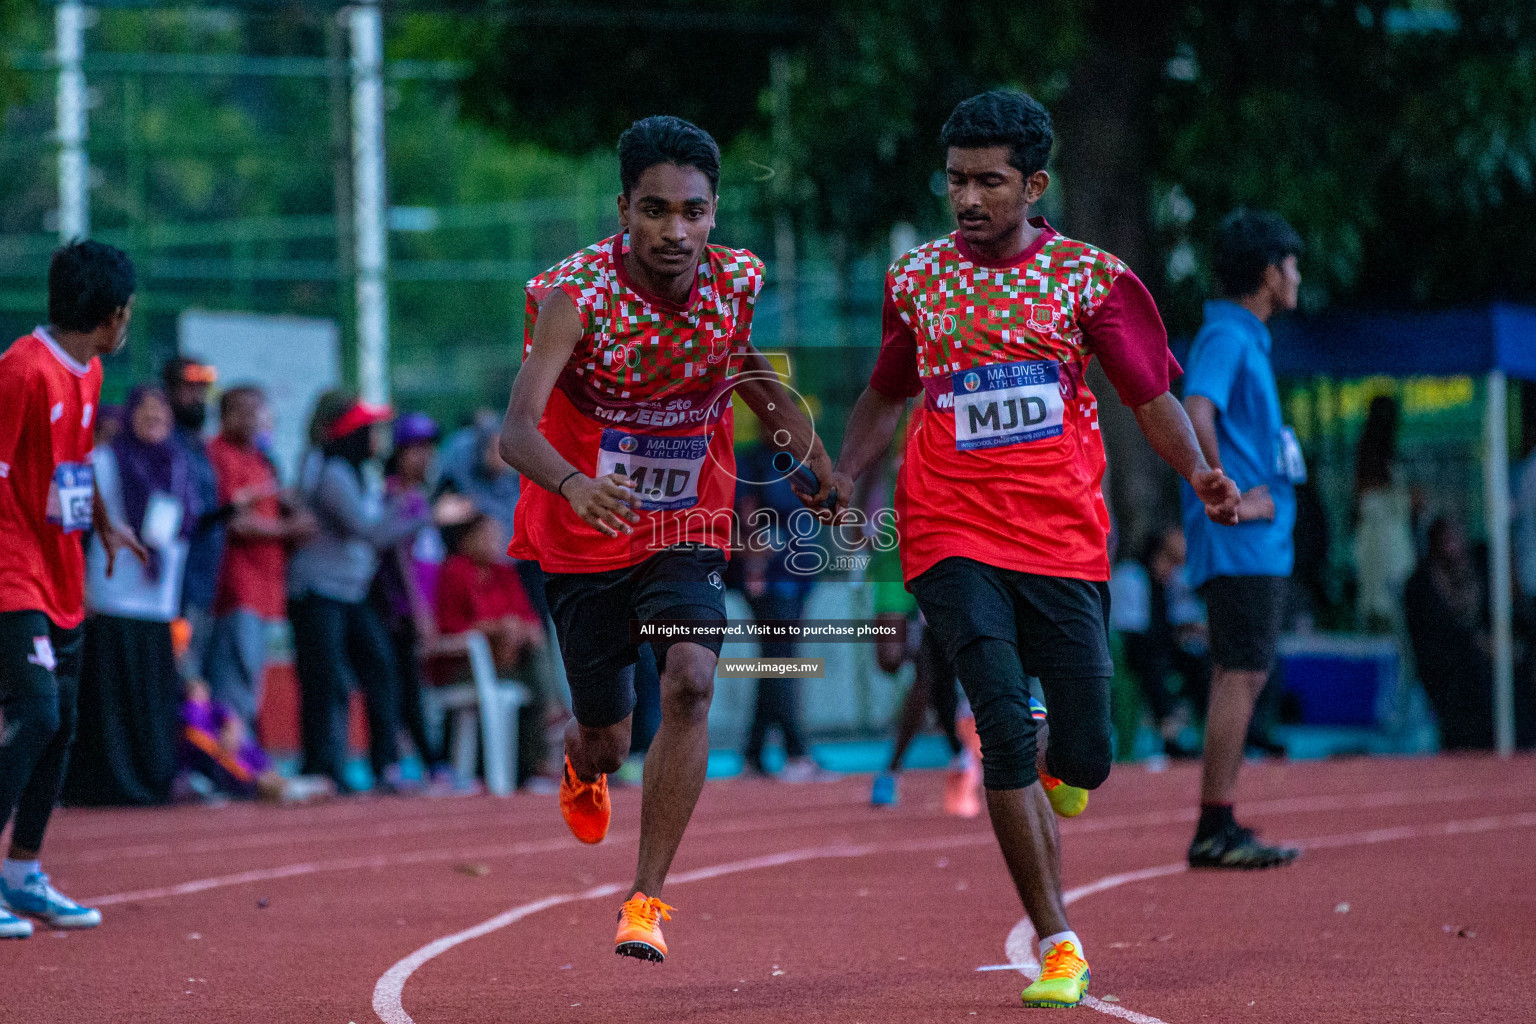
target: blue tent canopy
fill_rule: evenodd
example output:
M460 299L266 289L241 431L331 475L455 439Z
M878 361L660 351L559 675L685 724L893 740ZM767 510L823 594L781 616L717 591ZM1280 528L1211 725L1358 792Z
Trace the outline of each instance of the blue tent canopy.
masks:
M1338 313L1306 318L1282 317L1271 323L1275 338L1273 360L1276 372L1282 375L1323 375L1341 378L1387 374L1395 376L1485 374L1499 369L1515 379L1536 380L1536 307L1500 303L1471 309L1427 312Z

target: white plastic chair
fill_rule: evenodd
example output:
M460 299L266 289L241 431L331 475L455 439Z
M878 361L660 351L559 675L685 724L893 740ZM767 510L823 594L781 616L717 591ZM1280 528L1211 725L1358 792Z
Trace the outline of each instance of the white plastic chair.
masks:
M517 716L520 708L529 702L530 693L522 682L498 678L488 639L478 630L463 634L471 671L471 682L422 689L428 718L439 723L452 711L453 723L450 745L454 766L460 778L472 778L475 772L477 750L483 746L486 785L496 796L508 796L514 791L518 749ZM479 745L476 737L478 723Z

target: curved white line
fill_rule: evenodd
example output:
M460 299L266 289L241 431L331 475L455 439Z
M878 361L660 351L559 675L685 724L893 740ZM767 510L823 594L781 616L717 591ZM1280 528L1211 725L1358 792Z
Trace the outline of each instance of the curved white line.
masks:
M1446 822L1429 826L1405 826L1375 829L1338 835L1316 837L1295 843L1305 850L1312 850L1374 844L1385 842L1536 826L1536 812L1522 813ZM1181 861L1107 876L1063 893L1063 903L1068 906L1085 897L1124 885L1189 871L1186 861ZM1039 963L1036 955L1038 940L1029 918L1025 916L1011 930L1004 943L1009 965L1032 980L1038 975ZM1100 1012L1125 1019L1137 1024L1167 1024L1161 1020L1085 995L1082 1004Z
M436 940L399 961L381 976L375 987L372 1003L375 1014L386 1024L414 1024L414 1019L405 1011L402 1001L403 988L413 973L424 964L452 948L500 929L547 908L567 903L610 896L625 891L625 887L617 883L609 883L580 892L555 895L520 905L470 928ZM807 860L864 856L882 849L925 848L915 844L897 844L889 847L839 845L802 849L710 866L676 874L667 879L669 886L710 879L741 872L781 866Z

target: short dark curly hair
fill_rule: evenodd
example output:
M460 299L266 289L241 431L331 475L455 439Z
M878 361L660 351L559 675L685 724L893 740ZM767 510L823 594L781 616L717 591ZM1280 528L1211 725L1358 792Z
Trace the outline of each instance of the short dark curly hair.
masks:
M1215 235L1212 258L1214 273L1223 295L1235 298L1252 294L1262 286L1267 267L1281 265L1288 256L1299 256L1303 250L1303 244L1298 234L1279 214L1269 211L1239 208L1224 218Z
M643 173L654 165L668 163L697 169L708 179L712 192L717 192L720 173L720 152L717 143L708 132L685 120L673 116L657 115L636 121L620 135L618 146L622 189L625 195L629 195Z
M48 274L48 315L50 324L62 330L88 333L107 323L116 312L128 304L136 289L136 272L132 261L121 249L92 240L76 240L56 250L51 259Z
M1006 146L1009 151L1009 163L1027 177L1045 168L1054 142L1051 116L1044 106L1028 94L1015 90L994 90L965 99L955 107L940 132L940 141L945 147L972 148Z

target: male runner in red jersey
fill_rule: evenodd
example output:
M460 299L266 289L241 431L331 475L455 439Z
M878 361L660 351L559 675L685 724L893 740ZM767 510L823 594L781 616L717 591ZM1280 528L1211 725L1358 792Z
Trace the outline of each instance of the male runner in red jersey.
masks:
M596 844L607 832L610 810L606 774L618 769L629 749L636 645L630 621L685 620L708 627L725 623L723 589L735 486L730 391L735 389L767 426L775 445L804 459L821 481L820 493L803 499L817 505L831 495L832 466L807 417L748 339L755 300L763 284L763 264L750 253L707 243L717 207L719 150L707 132L674 117L651 117L634 123L618 140L622 191L618 199L620 233L574 255L529 283L528 339L503 428L500 452L524 477L509 554L540 562L572 695L574 719L567 727L560 801L563 816L578 840ZM620 914L616 953L660 962L667 953L659 925L671 909L658 899L661 887L704 783L708 752L707 716L721 639L717 636L650 639L661 672L662 721L645 761L638 870ZM745 372L728 381L728 367Z
M1095 356L1152 445L1192 486L1214 520L1231 522L1239 492L1221 473L1210 469L1169 383L1177 368L1151 296L1121 260L1061 235L1029 211L1050 183L1044 168L1053 141L1049 114L1022 92L996 91L961 102L943 128L949 197L959 230L900 257L888 272L882 349L870 382L851 414L839 463L839 480L860 475L887 447L908 398L924 396L912 419L896 500L904 577L969 696L983 748L984 786L993 827L1019 895L1041 939L1042 974L1022 994L1026 1006L1074 1006L1088 989L1089 973L1080 939L1070 930L1061 896L1057 829L1045 785L1097 788L1110 771L1107 512L1100 485L1106 460L1085 369ZM1046 779L1039 776L1026 675L1038 675L1051 716Z
M14 811L15 821L8 858L0 865L0 937L28 937L33 927L20 913L56 928L89 928L101 923L100 911L81 906L53 887L38 860L47 824L63 783L75 727L82 640L84 568L81 534L95 528L103 543L110 575L116 555L125 546L143 561L149 556L134 537L112 523L95 491L91 455L102 376L100 356L115 352L125 341L135 286L135 271L125 253L100 243L80 241L57 250L48 269L48 323L13 343L0 359L0 541L0 832Z

